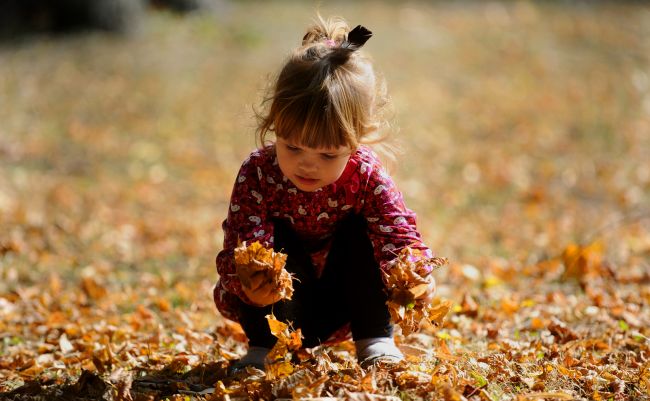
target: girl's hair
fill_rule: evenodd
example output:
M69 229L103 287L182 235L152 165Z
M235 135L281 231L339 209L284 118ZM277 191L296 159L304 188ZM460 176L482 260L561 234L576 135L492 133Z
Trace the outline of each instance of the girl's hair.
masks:
M362 143L377 143L385 138L384 128L389 126L383 116L383 111L388 103L383 80L379 80L373 69L369 58L364 55L357 47L349 47L348 36L350 30L346 22L338 17L325 20L319 15L315 23L303 37L302 45L291 54L279 74L269 96L264 99L265 110L258 114L257 137L263 147L268 132L273 132L277 136L308 147L329 147L348 146L354 150Z

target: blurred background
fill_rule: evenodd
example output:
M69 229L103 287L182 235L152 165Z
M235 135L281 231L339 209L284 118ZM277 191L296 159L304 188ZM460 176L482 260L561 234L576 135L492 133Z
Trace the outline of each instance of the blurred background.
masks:
M197 329L211 327L217 319L210 292L217 277L213 262L222 240L221 224L238 167L255 145L253 107L258 106L269 79L291 49L297 46L317 10L324 16L340 15L375 32L365 48L386 80L393 101L393 132L403 151L391 169L428 245L472 276L501 265L515 270L559 255L571 243L604 242L609 258L646 269L650 247L650 6L644 2L493 2L341 1L316 2L197 1L13 1L2 1L0 57L0 293L11 299L46 293L63 304L77 293L96 302L94 313L126 314L140 304L162 311L177 307L186 311ZM441 293L452 294L441 275Z
M28 35L32 33L56 33L95 30L123 33L137 29L148 7L161 9L165 8L178 13L185 13L193 11L204 11L215 3L208 0L62 0L4 0L2 4L2 14L0 14L0 38L10 41L21 35Z

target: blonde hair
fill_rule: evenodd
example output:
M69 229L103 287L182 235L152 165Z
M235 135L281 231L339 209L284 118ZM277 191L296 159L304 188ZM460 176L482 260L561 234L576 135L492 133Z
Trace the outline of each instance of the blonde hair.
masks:
M369 58L356 48L348 48L348 34L350 30L346 22L338 17L325 20L319 15L314 24L303 37L302 45L292 52L271 88L270 94L261 104L267 108L258 115L257 138L263 146L268 133L273 132L276 136L309 147L330 147L347 146L354 150L361 144L371 144L378 143L386 138L385 130L389 125L383 115L388 102L384 82L377 77Z

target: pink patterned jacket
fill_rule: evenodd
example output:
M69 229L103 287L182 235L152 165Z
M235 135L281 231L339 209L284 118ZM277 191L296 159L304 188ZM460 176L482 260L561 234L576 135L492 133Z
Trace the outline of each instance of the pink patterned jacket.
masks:
M252 242L257 240L269 248L273 248L273 219L286 219L301 238L309 242L328 243L340 220L352 213L363 216L368 224L368 234L374 249L375 256L381 268L385 270L401 249L407 246L424 251L427 257L433 256L422 240L416 226L416 215L405 206L402 196L374 153L368 147L362 146L351 156L340 178L334 183L313 192L305 192L298 189L281 173L273 145L252 152L240 168L233 190L227 218L223 223L224 237L223 250L216 256L216 265L220 278L214 290L215 304L224 317L237 321L236 297L249 304L235 271L233 251L240 241ZM328 248L327 246L311 254L317 274L321 273Z

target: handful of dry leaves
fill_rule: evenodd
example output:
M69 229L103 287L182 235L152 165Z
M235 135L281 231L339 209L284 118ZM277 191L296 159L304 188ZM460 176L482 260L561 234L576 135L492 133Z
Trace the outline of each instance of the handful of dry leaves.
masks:
M431 278L427 278L433 269L439 268L448 263L446 258L435 257L431 258L423 256L421 251L407 247L403 249L397 257L387 273L385 279L389 296L387 303L393 321L402 327L403 334L407 335L418 330L422 321L426 320L436 325L440 325L445 316L452 306L450 301L429 302L424 295L428 290Z
M263 289L269 290L266 296L270 300L269 304L284 299L291 299L293 292L292 278L290 274L284 267L286 263L287 255L282 253L276 252L272 249L267 249L257 241L249 245L244 242L234 250L234 255L236 267L236 272L245 290L253 293L257 291L258 293Z

